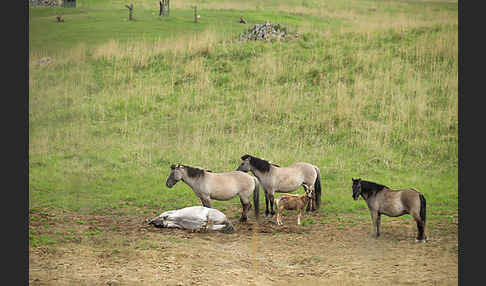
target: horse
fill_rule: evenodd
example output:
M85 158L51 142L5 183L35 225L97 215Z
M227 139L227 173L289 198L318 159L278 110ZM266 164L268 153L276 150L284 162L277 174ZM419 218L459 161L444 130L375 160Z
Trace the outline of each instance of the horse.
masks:
M222 201L226 201L231 199L238 195L243 208L242 214L240 218L241 223L247 221L247 214L251 208L250 195L253 195L255 215L258 219L259 211L259 183L257 179L243 172L236 171L220 173L215 173L211 171L180 164L174 165L170 165L171 171L166 182L167 188L172 188L177 182L181 180L189 186L200 199L204 207L211 208L211 199Z
M231 233L235 230L230 220L220 211L215 209L202 206L192 206L181 209L165 211L160 215L148 221L148 224L160 228L174 228L187 229L193 231L209 230L220 231L227 233Z
M312 191L304 185L306 190L304 195L299 195L289 194L287 195L283 195L276 199L275 203L277 211L277 225L283 225L282 218L281 220L281 215L284 209L289 210L297 210L298 214L297 220L297 224L300 225L301 223L302 210L307 206L312 199Z
M426 200L423 194L413 188L397 190L393 190L386 186L365 180L352 178L353 183L352 188L353 192L352 196L355 201L361 195L367 204L372 218L374 232L373 237L377 239L380 235L381 214L391 217L397 217L406 214L410 214L416 222L418 233L416 238L416 242L425 242L427 238L425 234L426 218Z
M308 212L312 207L312 211L319 209L321 201L321 177L319 168L311 164L304 162L298 162L286 167L282 167L259 158L247 154L241 157L242 162L236 171L250 172L250 171L257 177L264 190L266 206L265 217L268 217L270 203L270 213L272 218L275 213L273 206L275 192L288 193L297 190L300 186L304 186L304 189L309 188L312 192L313 198L307 208Z

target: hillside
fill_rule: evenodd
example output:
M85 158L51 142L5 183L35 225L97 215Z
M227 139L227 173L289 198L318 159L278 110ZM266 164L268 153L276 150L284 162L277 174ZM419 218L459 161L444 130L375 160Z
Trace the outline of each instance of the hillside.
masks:
M78 8L30 8L29 125L29 202L31 209L52 208L83 212L156 212L200 203L189 188L181 183L170 190L164 186L171 162L200 166L219 172L236 169L243 154L253 154L284 166L297 161L310 162L320 167L323 178L323 213L337 215L344 212L365 211L366 205L351 200L351 178L361 177L397 188L416 187L429 198L432 215L457 211L458 125L458 36L457 1L316 1L172 1L170 17L159 17L157 1L134 1L134 21L129 21L125 1L78 1ZM238 36L256 24L266 21L282 25L294 36L282 42L236 41ZM197 5L201 20L194 24L192 5ZM215 206L240 205L236 198L229 202L217 202ZM55 15L63 14L64 23L56 23ZM249 24L237 23L242 15Z

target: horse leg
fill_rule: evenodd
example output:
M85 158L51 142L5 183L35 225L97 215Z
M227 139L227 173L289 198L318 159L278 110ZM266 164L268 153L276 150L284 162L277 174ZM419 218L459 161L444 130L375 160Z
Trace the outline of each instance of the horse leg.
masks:
M283 223L281 221L281 213L280 208L277 208L277 215L276 217L277 225L282 225Z
M246 222L247 220L247 215L251 207L250 203L248 199L244 200L240 197L240 201L242 205L243 211L242 209L242 214L240 218L240 222Z
M416 221L418 232L418 234L416 238L416 242L425 242L426 237L424 231L424 226L422 221Z
M283 211L285 208L285 206L284 205L280 205L276 203L277 213L277 224L279 225L283 225L282 219L282 215Z
M312 209L311 207L312 212L316 211L317 209L316 204L317 206L317 199L315 191L315 189L314 185L311 185L310 189L312 192L312 197L311 201L312 205Z
M210 198L204 198L202 197L200 198L202 203L204 207L211 208L211 205Z
M377 214L376 223L376 227L377 237L380 236L381 222L381 214L379 213Z
M301 221L302 209L299 209L298 212L298 225L302 224L301 223Z
M416 222L418 233L415 241L418 242L425 242L426 238L427 238L425 234L425 224L421 219L419 214L414 213L413 216L413 217Z
M310 208L312 212L316 211L316 195L314 189L314 185L310 185L309 190L311 191L312 197L309 202L307 210L308 211L310 206Z
M269 193L268 195L270 203L270 213L272 218L275 214L274 207L273 209L274 201L274 195L273 193Z
M371 213L372 220L373 224L373 236L374 238L378 238L380 235L380 231L379 227L380 227L381 218L380 214L376 211L372 210Z
M309 200L309 201L306 207L306 212L307 212L311 211L311 207L313 199ZM310 188L305 184L302 185L304 188L306 194Z
M268 193L264 188L265 199L266 207L265 214L265 218L268 218L269 210L269 204Z

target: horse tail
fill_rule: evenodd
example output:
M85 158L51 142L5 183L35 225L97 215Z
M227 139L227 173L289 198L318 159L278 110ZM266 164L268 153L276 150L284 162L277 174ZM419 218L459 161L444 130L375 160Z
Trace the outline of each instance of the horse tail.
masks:
M426 201L424 196L420 192L419 196L420 200L420 217L423 223L425 224L426 218Z
M321 178L320 171L318 167L314 166L315 170L316 170L317 176L316 180L314 184L315 198L315 204L317 209L321 208L320 207L321 201Z
M255 213L255 217L258 218L259 216L259 192L260 186L259 182L257 178L253 177L253 178L255 182L255 187L253 193L254 209Z

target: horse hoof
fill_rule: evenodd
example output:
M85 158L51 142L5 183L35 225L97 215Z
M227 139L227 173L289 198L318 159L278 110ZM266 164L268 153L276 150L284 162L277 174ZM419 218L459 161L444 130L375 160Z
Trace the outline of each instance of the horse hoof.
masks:
M420 239L416 239L415 242L418 243L424 243L427 241L425 239L419 240Z

